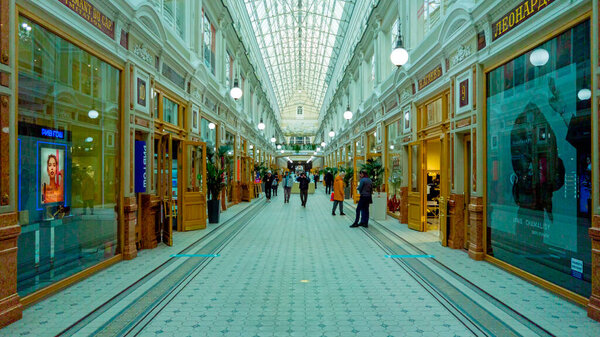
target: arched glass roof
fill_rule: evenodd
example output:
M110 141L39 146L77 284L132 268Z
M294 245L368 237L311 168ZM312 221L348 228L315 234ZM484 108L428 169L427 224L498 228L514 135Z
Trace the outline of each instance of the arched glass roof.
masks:
M244 0L246 9L255 34L262 57L279 107L283 108L289 105L296 94L301 93L308 96L316 107L321 107L334 66L354 8L355 0Z

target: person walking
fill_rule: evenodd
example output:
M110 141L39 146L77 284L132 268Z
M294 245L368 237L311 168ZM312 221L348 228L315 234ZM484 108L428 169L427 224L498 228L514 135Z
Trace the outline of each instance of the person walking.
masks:
M356 210L356 217L354 223L349 227L353 228L361 226L369 228L368 227L369 211L369 207L372 202L372 180L368 176L366 170L361 170L359 174L360 174L360 179L359 184L357 190L360 194L360 198Z
M315 173L313 176L313 178L315 186L315 190L317 189L317 185L319 181L319 177L318 173Z
M340 215L346 215L343 211L343 204L345 195L344 194L344 181L343 179L345 175L345 171L341 171L335 179L334 184L334 199L333 204L332 215L336 215L335 211L337 206L339 205Z
M274 177L272 185L273 192L272 194L273 196L277 196L278 194L278 186L279 182L278 181L279 177L277 173L275 173L273 177Z
M290 172L286 172L282 182L284 190L284 203L289 203L290 196L292 187L293 187L294 181L292 176Z
M270 202L271 197L272 185L274 178L271 173L271 171L268 171L266 175L263 179L263 181L265 184L265 195L267 199L267 202Z
M309 177L308 179L305 172L302 172L300 176L301 177L296 178L299 183L300 195L301 202L303 207L306 207L308 190L310 182L310 181Z

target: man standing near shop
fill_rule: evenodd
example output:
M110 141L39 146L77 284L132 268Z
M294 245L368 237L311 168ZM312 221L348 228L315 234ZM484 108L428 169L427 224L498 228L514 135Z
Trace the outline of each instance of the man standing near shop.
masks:
M327 171L324 178L326 186L326 194L328 194L328 195L332 192L333 178L333 174L329 171Z
M317 189L317 185L319 181L319 174L317 173L316 172L313 176L313 178L315 186L315 190Z
M365 170L361 170L359 174L360 174L360 179L359 184L357 190L360 194L360 198L356 210L356 215L355 222L349 227L353 228L361 226L369 228L368 227L369 211L369 207L372 202L372 181L368 176Z
M265 184L265 195L267 199L267 202L270 202L272 189L272 185L274 178L271 173L271 171L268 171L266 175L263 179L263 181Z
M297 178L297 182L299 182L300 196L301 202L303 207L306 207L308 190L309 189L310 179L308 178L307 177L305 172L302 172L300 176L300 177Z

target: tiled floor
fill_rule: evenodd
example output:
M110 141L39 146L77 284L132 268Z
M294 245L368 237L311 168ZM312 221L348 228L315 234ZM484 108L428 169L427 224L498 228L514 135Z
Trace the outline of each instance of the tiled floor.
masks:
M151 317L140 322L140 336L463 336L482 335L480 331L473 329L460 316L419 283L394 260L386 257L382 248L361 229L350 229L351 217L331 216L331 201L320 191L313 195L309 195L307 208L300 207L299 195L292 195L291 204L283 204L282 194L268 204L249 222L231 224L242 228L205 267L177 289L178 293L165 302L155 304ZM441 247L433 234L412 232L392 218L380 223L484 289L557 336L600 336L600 324L585 317L585 310L487 263L473 261L463 252ZM53 336L169 258L210 231L214 225L209 230L189 233L175 233L175 248L163 246L150 251L144 251L134 260L120 263L77 284L54 296L27 309L22 320L0 331L0 336ZM113 315L118 315L121 309L108 311L75 335L88 336ZM247 204L241 204L222 215L227 218L240 211ZM486 307L500 319L505 315L487 302ZM137 305L135 300L123 300L123 307ZM432 265L432 270L448 277L448 273ZM529 331L514 327L524 335L534 335ZM148 286L160 281L158 275ZM181 262L196 257L180 257ZM353 215L352 210L346 207L346 214ZM456 289L469 293L458 284ZM407 244L406 250L417 252ZM507 324L513 324L508 315Z

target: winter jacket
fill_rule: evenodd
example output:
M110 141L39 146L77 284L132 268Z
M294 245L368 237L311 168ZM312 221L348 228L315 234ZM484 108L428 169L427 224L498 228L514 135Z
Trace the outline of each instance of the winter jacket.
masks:
M344 201L344 181L342 177L338 175L335 179L334 184L334 200L339 201Z
M310 179L303 177L299 177L296 179L299 183L299 189L302 190L306 190L309 188L310 180Z
M367 177L362 177L364 178L360 179L359 185L357 189L361 196L367 197L371 197L373 189L372 185L372 181L371 179Z
M290 174L289 176L284 177L283 182L283 186L287 188L289 188L293 187L294 181Z

